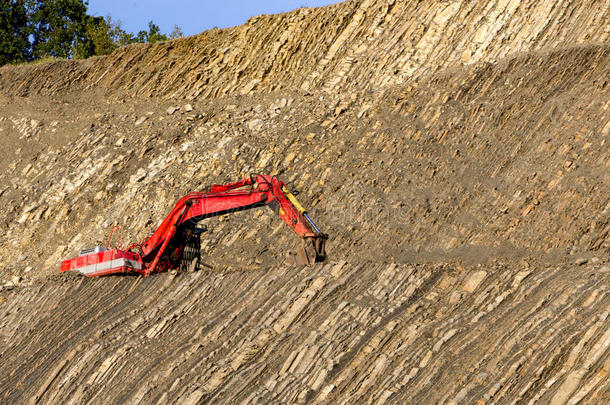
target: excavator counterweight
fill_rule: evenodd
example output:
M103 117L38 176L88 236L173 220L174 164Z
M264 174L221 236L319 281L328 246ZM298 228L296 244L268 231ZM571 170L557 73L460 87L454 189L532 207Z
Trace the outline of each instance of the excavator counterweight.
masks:
M327 235L322 233L295 197L277 177L252 173L249 178L223 185L211 185L202 192L192 192L181 198L155 231L149 238L140 244L133 244L125 249L118 247L109 249L110 239L106 248L100 247L83 250L78 257L66 260L61 265L61 271L77 270L89 277L121 273L138 273L144 275L179 268L185 248L201 231L197 226L198 222L208 218L264 206L268 206L278 213L282 220L296 232L303 240L303 246L295 255L291 255L287 260L289 264L301 265L324 261L326 257L325 246Z

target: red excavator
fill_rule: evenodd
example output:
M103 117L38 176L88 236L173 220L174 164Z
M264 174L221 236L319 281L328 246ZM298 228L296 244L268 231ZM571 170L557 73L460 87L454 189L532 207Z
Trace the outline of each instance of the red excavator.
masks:
M112 232L106 248L98 247L82 250L78 257L64 261L61 266L61 271L76 270L89 277L123 273L138 273L144 275L179 268L185 259L185 248L194 240L198 240L199 236L205 229L198 226L198 222L204 219L263 206L270 206L303 240L303 247L288 259L289 263L298 265L324 261L326 257L325 246L327 235L321 232L295 197L277 177L253 173L249 178L223 185L211 185L202 192L193 192L181 198L153 234L141 244L133 244L124 250L120 247L109 248Z

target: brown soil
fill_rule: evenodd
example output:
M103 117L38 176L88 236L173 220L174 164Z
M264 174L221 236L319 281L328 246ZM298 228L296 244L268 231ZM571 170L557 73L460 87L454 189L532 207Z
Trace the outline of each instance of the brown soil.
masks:
M365 0L253 19L243 26L150 46L132 46L93 60L0 68L0 229L5 236L0 242L0 402L87 403L311 402L348 403L528 403L607 402L609 359L610 150L608 1L509 2L374 2ZM329 264L295 269L281 265L287 251L298 247L298 238L269 210L248 211L206 222L210 229L203 237L204 260L212 271L148 277L110 277L93 280L58 273L59 263L82 248L105 243L112 224L120 223L124 241L139 242L159 224L178 197L209 184L238 180L252 172L270 173L289 182L329 238Z

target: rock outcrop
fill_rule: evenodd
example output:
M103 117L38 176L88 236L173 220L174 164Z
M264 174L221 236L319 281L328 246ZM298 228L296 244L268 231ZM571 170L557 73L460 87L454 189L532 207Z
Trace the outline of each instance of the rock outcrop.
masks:
M207 31L197 36L158 44L125 47L111 55L80 62L65 62L25 68L3 69L0 78L2 90L15 95L45 94L51 95L66 91L102 89L112 94L128 94L140 97L170 97L198 99L299 88L308 91L323 89L333 93L372 90L399 84L452 67L482 62L495 62L515 54L550 48L572 47L592 43L606 43L610 38L608 24L610 9L607 0L561 0L550 2L531 0L432 1L360 0L314 9L303 8L290 13L252 18L244 25L231 29Z
M5 170L0 176L4 188L0 200L4 209L3 229L8 238L0 241L0 259L19 276L27 265L55 273L59 261L83 247L104 244L112 224L120 223L126 241L139 241L159 224L178 198L205 185L236 180L256 171L277 174L303 193L303 201L332 238L328 250L336 259L411 261L452 259L482 262L491 257L546 256L553 260L566 255L605 255L610 247L610 226L607 79L610 75L609 47L601 45L542 52L452 72L444 72L372 95L335 97L327 94L277 93L267 97L243 96L191 104L192 112L172 100L116 102L85 93L77 102L60 95L60 104L40 98L32 108L5 98L3 129L10 136L4 137ZM254 256L260 256L264 266L283 261L285 250L296 246L296 238L270 210L258 210L207 222L211 229L203 244L211 265L236 268L254 265Z
M604 403L608 401L610 267L588 264L583 267L538 265L524 261L517 266L501 264L469 268L453 265L350 264L343 262L304 268L275 268L250 272L169 274L146 278L121 278L57 281L13 293L2 308L1 402L86 403L350 403L579 403Z
M87 60L0 68L0 300L0 402L85 403L296 403L608 403L609 356L610 155L609 151L610 1L371 1L365 0L250 19L245 25L173 41L122 48L110 55ZM322 229L330 234L328 264L293 269L280 264L299 239L269 210L257 209L207 221L210 231L203 236L202 251L208 270L142 278L114 277L92 280L58 273L59 262L83 248L105 243L112 225L120 224L124 242L139 242L156 227L180 196L213 183L232 182L253 172L273 173L291 184Z

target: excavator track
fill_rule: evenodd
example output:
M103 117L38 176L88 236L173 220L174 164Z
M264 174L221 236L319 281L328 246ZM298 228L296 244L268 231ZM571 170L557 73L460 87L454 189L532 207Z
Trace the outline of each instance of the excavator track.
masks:
M179 269L181 271L199 271L201 266L201 259L200 255L201 243L200 234L193 236L190 240L186 242L182 255L180 262Z

